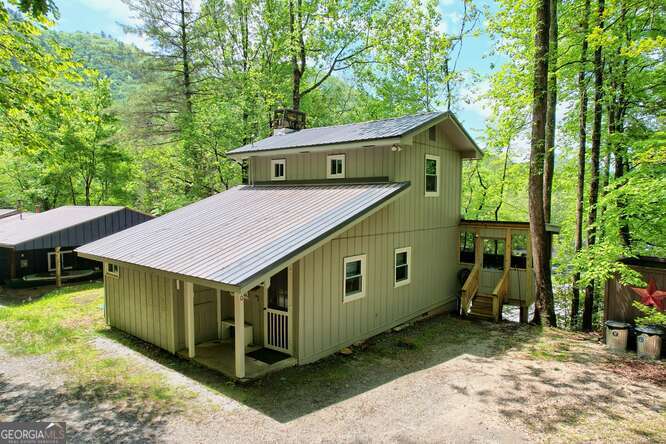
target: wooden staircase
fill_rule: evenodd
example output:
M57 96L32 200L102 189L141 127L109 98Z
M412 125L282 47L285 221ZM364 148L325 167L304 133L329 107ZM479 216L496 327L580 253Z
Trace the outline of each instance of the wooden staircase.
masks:
M462 288L461 303L461 307L462 315L477 318L499 321L501 317L503 305L508 299L510 269L506 267L499 281L491 294L479 293L479 281L481 268L478 263L471 271L467 279Z
M472 304L467 314L469 317L487 320L496 320L496 309L494 309L495 304L497 304L497 295L478 293L472 300Z

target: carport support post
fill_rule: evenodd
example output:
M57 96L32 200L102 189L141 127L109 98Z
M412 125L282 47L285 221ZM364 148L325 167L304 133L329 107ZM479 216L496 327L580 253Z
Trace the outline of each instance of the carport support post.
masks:
M188 350L188 358L195 358L195 343L194 320L194 283L185 281L184 284L185 326L186 330L186 343Z
M62 284L61 279L61 269L62 271L61 262L61 247L59 246L55 248L55 261L56 283L56 288L60 288Z
M10 278L15 280L16 276L17 260L18 252L15 250L10 250Z
M216 293L216 297L217 301L216 302L217 324L217 335L218 339L221 339L222 335L222 327L221 320L222 322L221 309L221 290L217 288Z
M234 346L235 354L235 374L237 378L241 379L245 377L245 334L244 311L244 295L241 293L234 293L234 319L235 323L234 328L234 334L235 342Z

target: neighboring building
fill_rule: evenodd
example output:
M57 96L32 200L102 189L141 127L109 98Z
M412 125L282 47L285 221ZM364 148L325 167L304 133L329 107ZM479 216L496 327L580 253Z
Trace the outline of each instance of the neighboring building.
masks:
M622 284L617 276L607 280L605 286L604 299L604 321L611 320L633 323L637 317L643 316L641 312L634 307L633 303L641 300L638 294L630 286ZM634 258L625 258L620 261L635 271L641 274L642 278L647 282L651 280L655 282L657 290L666 291L666 258L642 256Z
M459 262L461 237L473 232L472 247L461 243L465 254L472 253L472 271L464 287L465 311L497 319L503 303L532 304L533 298L531 279L527 279L531 262L526 224L460 223L461 172L463 159L479 159L482 153L452 113L430 113L378 121L303 130L304 115L289 110L277 115L273 136L229 152L232 157L246 164L247 184L213 196L146 223L77 249L78 255L105 263L106 317L108 324L175 353L180 353L237 378L254 377L277 367L312 362L354 343L420 316L456 308L459 273L469 259ZM524 234L524 253L516 252L524 266L513 274L524 275L511 285L508 272L486 273L511 261L502 248L491 256L476 254L486 237L512 246L511 233ZM511 293L513 287L522 289L514 298Z
M6 282L16 279L38 282L54 278L55 273L55 248L60 247L62 258L63 280L74 279L77 271L93 272L95 268L102 268L100 263L76 257L73 250L77 247L146 221L150 216L123 207L111 206L88 207L82 206L65 206L40 213L20 213L0 219L0 282Z

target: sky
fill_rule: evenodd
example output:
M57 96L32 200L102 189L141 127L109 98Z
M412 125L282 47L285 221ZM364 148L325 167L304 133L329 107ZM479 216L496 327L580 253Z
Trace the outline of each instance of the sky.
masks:
M121 0L55 0L61 16L54 29L61 31L72 32L77 31L95 33L103 32L124 42L133 44L143 49L150 49L150 43L144 38L135 34L125 33L122 25L128 25L136 22L127 6ZM491 42L487 34L482 31L484 21L482 17L478 24L480 32L478 36L470 36L465 39L458 66L459 71L473 70L482 76L491 73L493 64L498 65L497 57L488 57L491 47ZM482 81L470 90L461 91L468 99L455 105L456 114L471 134L476 136L480 135L489 111L483 100L477 98L487 87L487 83ZM463 0L440 0L440 8L443 17L442 28L446 33L454 33L459 28L463 10ZM484 5L492 7L492 0L474 0L477 7L482 10Z

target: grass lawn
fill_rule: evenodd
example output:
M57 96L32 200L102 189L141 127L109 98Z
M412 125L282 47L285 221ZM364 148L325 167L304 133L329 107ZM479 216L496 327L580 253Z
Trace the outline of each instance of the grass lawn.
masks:
M35 301L19 305L13 305L0 308L0 347L13 354L48 355L57 360L67 372L66 388L69 396L76 399L119 402L138 402L146 404L144 411L149 415L155 415L183 410L186 401L192 394L165 383L159 375L139 367L129 359L105 356L90 344L91 340L109 330L104 321L102 284L96 283L67 287L53 291Z
M88 284L55 291L33 302L0 308L0 347L11 354L47 355L58 361L66 371L67 393L72 398L125 404L142 403L147 416L194 415L204 409L209 416L217 407L201 401L198 393L187 388L187 384L173 384L161 373L141 364L134 357L115 356L100 350L92 342L97 339L112 340L138 352L144 361L157 362L208 388L211 393L230 397L281 423L290 423L384 387L402 378L432 372L453 372L449 367L464 366L462 381L478 390L468 396L485 397L484 403L504 421L515 421L539 439L551 441L603 441L612 440L643 442L666 440L666 411L652 399L665 399L666 367L663 363L648 363L635 359L632 354L612 355L600 345L598 336L508 323L483 323L442 316L420 322L401 331L382 334L356 347L352 356L334 355L309 365L290 368L246 384L235 383L221 375L104 325L101 284ZM467 392L470 388L448 384L451 391ZM632 387L615 387L608 379L616 379ZM637 399L631 390L642 391ZM449 383L446 376L438 385ZM658 396L650 397L651 389Z

